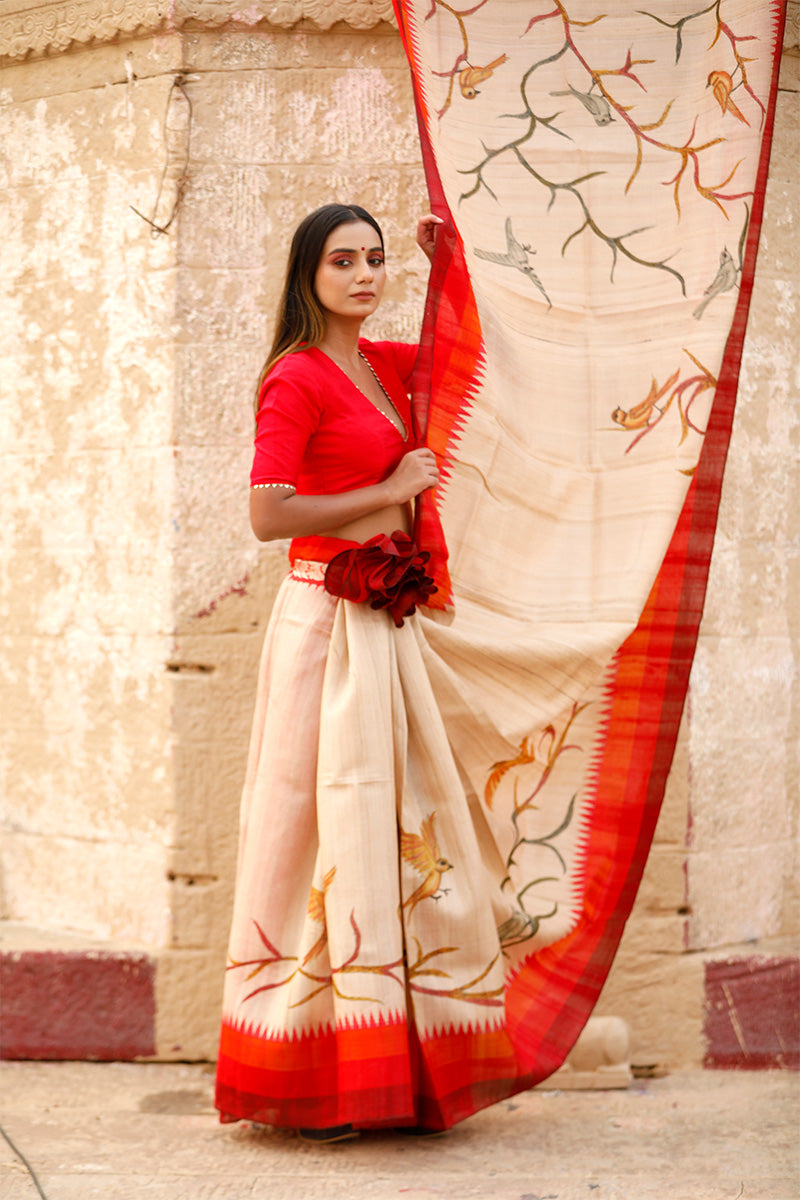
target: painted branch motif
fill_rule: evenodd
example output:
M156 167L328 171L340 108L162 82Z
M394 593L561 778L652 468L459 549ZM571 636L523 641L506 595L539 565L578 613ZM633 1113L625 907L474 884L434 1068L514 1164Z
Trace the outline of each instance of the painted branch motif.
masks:
M722 177L709 174L719 159L718 148L726 141L725 122L763 123L765 110L748 77L743 45L754 38L749 34L737 34L722 15L723 0L717 0L673 23L642 9L637 14L675 31L675 63L680 60L688 23L704 16L715 24L710 48L719 47L719 62L706 81L720 108L719 134L699 138L697 115L678 138L663 134L678 96L668 99L659 112L643 118L636 110L640 105L624 102L616 86L623 81L641 93L644 105L649 99L647 69L658 65L653 57L635 57L631 47L618 65L595 62L582 34L607 19L605 12L581 21L570 15L566 0L555 0L550 10L531 17L521 36L553 26L560 28L560 44L529 64L518 79L519 108L502 116L523 123L518 134L483 146L481 158L459 168L459 173L473 180L457 199L463 205L483 191L501 204L489 172L493 164L514 164L547 194L547 211L567 199L577 206L576 223L560 244L562 258L577 238L588 235L609 249L611 282L620 257L641 268L671 275L686 296L686 281L683 272L670 263L671 254L651 256L638 252L634 239L651 227L632 222L630 228L614 229L594 211L588 186L606 171L587 171L567 180L556 178L543 155L535 152L547 135L574 141L565 122L570 106L582 106L600 132L612 125L623 125L633 138L633 155L623 193L628 194L647 157L673 159L675 172L666 172L661 183L670 189L678 222L682 216L682 190L687 182L704 202L712 204L729 220L731 204L749 199L753 190L734 185L742 159L724 168ZM495 71L512 69L510 53L497 55L484 65L473 64L469 21L485 7L485 0L460 10L446 0L433 0L425 19L456 22L459 48L452 62L432 74L448 81L448 91L437 115L441 121L452 107L458 83L461 96L472 101L481 95L479 84L490 86ZM506 247L484 245L472 247L476 257L524 272L551 308L551 286L529 263L535 248L515 237L506 216ZM537 73L559 61L575 70L566 87L550 90L548 96L566 101L560 109L546 112ZM715 295L729 286L730 266L721 278Z
M291 1004L291 1008L301 1007L326 990L331 990L339 1000L382 1005L384 1001L374 996L350 994L342 990L341 977L351 975L378 975L393 980L399 988L428 995L463 1001L485 1007L502 1006L503 984L489 990L478 988L496 964L498 955L494 956L486 966L467 982L447 987L434 988L419 980L435 978L451 981L451 974L432 962L442 956L457 953L459 948L455 946L443 946L424 952L418 936L412 938L416 948L416 957L411 961L406 954L390 962L376 965L358 963L362 942L362 936L355 914L351 911L350 922L354 937L353 952L339 967L331 967L329 972L318 974L306 967L308 955L299 966L297 955L283 955L273 944L257 921L253 921L259 937L268 953L255 959L229 962L227 970L250 969L245 978L248 982L262 971L274 966L289 966L288 973L283 972L281 978L258 986L242 997L243 1004L262 993L287 986L298 976L308 981L312 986L305 996Z
M573 820L577 794L573 794L563 816L550 831L537 837L524 832L519 820L529 811L538 810L537 799L550 779L561 757L569 751L582 751L577 743L568 742L567 738L574 721L589 705L573 703L569 717L560 732L550 723L534 738L524 738L515 757L494 764L484 786L484 802L491 811L499 787L507 776L513 777L513 803L510 818L514 833L513 842L506 858L506 875L501 884L503 892L513 891L512 868L519 872L520 865L518 855L523 846L536 846L553 854L560 874L541 876L526 881L515 891L511 915L497 928L502 950L526 941L538 934L542 922L555 916L559 908L558 901L553 900L550 910L533 914L527 910L525 896L540 884L559 882L567 873L566 859L555 842L570 826ZM537 780L525 797L519 798L519 769L533 766L539 769Z
M311 887L307 910L310 919L322 925L321 935L300 962L299 955L284 955L272 942L258 921L253 918L253 925L267 954L248 960L230 960L227 970L247 970L246 982L273 967L281 968L279 978L255 987L242 998L246 1002L263 993L287 986L299 977L312 985L303 997L291 1004L292 1008L303 1006L328 989L342 1001L383 1004L379 997L364 995L353 995L344 990L343 978L352 975L378 975L390 979L402 989L431 996L457 1000L485 1007L502 1006L503 985L488 989L480 986L493 969L499 957L499 949L486 966L465 982L453 984L451 974L435 963L444 956L458 953L458 946L441 946L425 951L417 935L411 938L416 948L416 956L412 961L407 950L395 960L380 964L359 963L363 937L353 909L348 920L354 937L352 953L342 964L321 972L311 966L328 944L324 901L335 880L335 866L324 875L323 888ZM442 875L453 865L441 856L434 827L435 812L423 819L420 835L399 830L402 857L424 876L422 884L401 904L398 916L409 920L416 906L426 899L438 899L449 891L441 886ZM430 979L451 980L452 986L431 986Z
M754 61L740 54L738 48L740 42L757 40L751 35L737 36L726 22L722 20L721 11L722 0L713 0L707 7L686 15L675 22L669 22L655 14L638 10L644 15L664 26L676 30L675 63L679 62L683 46L683 28L691 21L713 12L716 20L716 32L709 48L713 48L720 40L727 41L735 61L733 73L715 71L710 73L707 85L714 87L714 93L723 111L730 110L729 101L730 93L733 88L743 88L761 111L760 124L766 119L766 108L753 90L747 75L747 63ZM737 110L738 118L748 125L749 121ZM726 102L717 93L717 84L721 84L721 92ZM722 79L714 79L719 75Z

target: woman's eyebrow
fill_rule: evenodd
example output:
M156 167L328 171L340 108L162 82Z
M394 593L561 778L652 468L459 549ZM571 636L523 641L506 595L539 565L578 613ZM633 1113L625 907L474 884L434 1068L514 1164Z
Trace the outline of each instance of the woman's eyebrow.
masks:
M329 256L337 254L352 254L356 253L356 248L341 247L329 251ZM383 253L383 246L376 246L366 251L371 254L376 253Z

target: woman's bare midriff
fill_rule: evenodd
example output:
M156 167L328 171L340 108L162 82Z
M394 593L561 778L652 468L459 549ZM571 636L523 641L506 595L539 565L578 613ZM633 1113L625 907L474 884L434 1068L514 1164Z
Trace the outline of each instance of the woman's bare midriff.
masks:
M326 531L327 535L353 541L363 542L379 534L390 535L399 529L410 535L412 524L410 504L388 506L330 530Z

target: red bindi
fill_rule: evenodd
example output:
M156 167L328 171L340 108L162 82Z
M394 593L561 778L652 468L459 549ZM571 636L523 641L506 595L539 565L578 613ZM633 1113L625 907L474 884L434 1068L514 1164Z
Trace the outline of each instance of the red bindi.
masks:
M363 245L361 248L362 253L364 250L365 252L365 248Z

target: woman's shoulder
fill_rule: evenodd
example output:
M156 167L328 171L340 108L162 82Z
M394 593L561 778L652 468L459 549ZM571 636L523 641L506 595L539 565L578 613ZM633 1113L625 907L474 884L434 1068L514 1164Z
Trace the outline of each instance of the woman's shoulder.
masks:
M325 361L324 356L315 352L314 348L302 347L285 355L272 365L263 380L260 391L262 398L270 393L293 392L304 392L312 394L325 387Z
M264 383L271 383L279 381L298 382L315 378L320 372L321 368L319 359L311 347L303 346L282 356L269 370L265 378Z
M270 368L259 389L258 412L259 420L266 419L267 413L282 413L298 415L302 411L310 421L324 409L328 386L317 356L308 348L301 348L282 357Z

